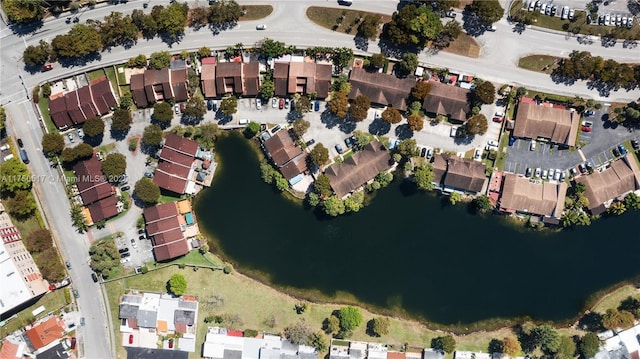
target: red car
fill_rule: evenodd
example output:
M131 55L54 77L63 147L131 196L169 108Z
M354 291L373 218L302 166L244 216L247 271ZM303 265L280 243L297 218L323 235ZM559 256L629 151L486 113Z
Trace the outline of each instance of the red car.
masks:
M502 117L493 117L493 121L499 123L503 122L502 121Z
M46 63L43 67L43 71L48 71L53 69L53 65L49 63L47 65Z
M582 131L587 132L591 132L592 128L591 130L591 127L586 126L582 126L581 129Z
M129 344L133 344L133 334L130 334L129 337L129 341L128 339Z
M283 109L285 104L285 102L284 98L280 98L279 103L279 109Z

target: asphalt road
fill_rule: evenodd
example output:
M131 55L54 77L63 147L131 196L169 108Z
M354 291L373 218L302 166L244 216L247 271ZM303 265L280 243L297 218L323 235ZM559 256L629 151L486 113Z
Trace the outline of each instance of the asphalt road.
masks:
M21 57L25 48L42 40L51 41L56 35L67 33L69 25L65 23L66 16L46 20L40 29L25 35L16 35L4 22L0 26L0 103L6 107L9 119L9 133L23 139L31 160L29 167L34 175L44 175L44 180L35 182L34 186L64 257L72 263L71 277L80 293L78 300L80 310L86 321L86 326L79 328L78 334L83 344L85 358L114 358L113 344L108 340L110 333L104 302L93 293L101 293L102 288L91 280L88 262L88 236L77 233L71 224L67 196L62 183L40 151L41 130L37 113L28 100L31 90L35 85L49 80L68 76L76 72L121 62L138 54L170 49L169 51L194 50L206 45L213 48L222 48L239 43L249 46L266 37L303 47L312 46L337 46L354 47L353 36L332 32L314 24L305 17L305 10L310 5L338 7L334 1L315 1L279 0L268 2L274 4L274 11L267 19L241 23L233 29L215 36L207 28L197 32L187 28L184 38L178 43L168 45L159 39L141 40L130 49L114 48L101 54L100 58L87 63L63 68L58 64L49 72L25 73ZM517 58L533 52L566 57L572 50L588 50L594 54L620 61L637 61L637 50L623 49L620 44L610 48L603 48L599 44L581 45L573 38L564 35L528 29L521 34L515 32L504 19L496 23L497 31L479 36L478 40L482 47L480 59L471 59L447 53L432 54L420 53L420 60L429 65L475 74L487 80L500 83L514 83L528 88L574 96L579 95L587 98L604 99L581 82L568 86L554 84L548 75L517 69ZM79 15L82 22L90 18L101 19L112 11L127 13L142 6L143 1L130 1L124 5L100 5L93 9L83 10ZM397 1L391 0L356 1L350 9L390 13L396 9ZM626 102L640 98L640 90L628 92L622 91L613 92L606 100ZM381 51L376 43L369 43L367 53L376 53ZM267 24L267 31L255 31L256 24ZM266 1L240 0L241 4L262 3ZM168 4L168 0L154 0L153 4Z

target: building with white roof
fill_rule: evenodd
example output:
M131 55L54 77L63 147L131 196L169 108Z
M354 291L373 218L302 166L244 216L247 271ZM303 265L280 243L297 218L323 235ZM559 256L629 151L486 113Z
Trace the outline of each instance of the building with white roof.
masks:
M262 338L243 337L241 331L234 331L218 327L209 327L207 331L206 338L203 347L202 354L204 358L213 359L317 359L317 353L315 348L303 345L296 345L281 337L267 334L263 334Z

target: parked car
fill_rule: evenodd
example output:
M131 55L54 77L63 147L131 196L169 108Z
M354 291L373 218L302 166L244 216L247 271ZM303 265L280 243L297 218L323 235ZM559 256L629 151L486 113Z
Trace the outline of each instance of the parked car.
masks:
M621 155L620 151L618 150L619 149L614 147L612 150L613 155L616 157L620 157Z
M562 20L566 20L568 16L569 12L569 8L568 6L564 6L562 9L561 14L561 18Z
M489 24L490 25L485 25L485 30L488 31L494 32L498 29L497 28L495 25Z
M127 251L123 253L121 253L121 258L125 258L130 256L131 255L130 251L129 253L127 248Z
M122 248L117 251L121 254L125 253L129 251L128 247L124 247L126 248Z
M351 138L352 145L355 147L358 147L359 146L359 142L355 136L353 135L349 138Z
M585 164L585 169L586 167L587 171L593 171L594 168L592 163L589 161L588 160Z
M561 171L560 177L560 181L564 182L565 180L566 175L565 171Z
M279 109L281 109L281 111L284 107L285 102L284 98L280 98L279 103Z
M533 0L529 3L528 10L529 11L534 11L535 9L536 3L537 2Z
M79 298L79 291L77 289L73 289L73 291L72 291L75 298Z
M543 179L547 179L548 173L547 169L543 169L542 172L541 178Z
M553 179L556 181L559 181L561 176L561 171L558 169L556 169L554 173Z
M574 19L575 11L572 7L569 11L568 16L569 21Z
M267 28L268 27L264 24L261 24L256 26L256 30L266 30Z
M493 117L493 122L501 123L502 121L502 117Z
M140 237L139 235L139 240L142 241L146 239L147 238L143 235L141 235Z
M95 272L92 272L91 275L92 280L97 283L98 282L98 278Z
M515 142L516 138L515 140L515 137L510 136L509 139L508 144L509 146L513 146Z
M583 174L587 173L587 169L584 163L580 163L578 166L578 170Z
M481 148L476 148L474 152L474 160L481 160L483 151L482 150Z
M555 5L553 5L551 9L550 14L551 16L555 16L557 12L557 6Z
M525 172L525 177L530 177L532 176L532 172L533 172L532 168L528 167L527 168Z
M75 142L75 140L72 133L70 132L66 134L68 135L67 136L70 142L73 143Z
M66 261L65 264L67 269L70 270L71 270L72 266L71 268L71 263L68 261Z
M306 146L308 147L314 144L315 144L315 140L313 139L310 140L306 142Z
M80 139L84 138L84 134L83 129L79 128L78 130L77 128L77 134Z
M80 325L83 326L85 325L85 319L86 318L82 317L80 319Z
M618 150L619 149L621 154L623 155L627 154L627 151L625 147L621 144L618 146Z
M335 145L335 147L336 151L340 154L342 154L344 151L340 144L339 144Z
M578 174L578 170L574 167L572 167L569 171L570 175L572 176L576 176Z
M0 151L4 151L9 150L10 146L7 144L0 146Z
M632 141L631 139L631 144L633 149L636 150L640 149L640 145L637 140L633 139Z
M48 63L44 65L43 66L43 71L49 71L53 69L53 64L49 63Z
M175 114L180 114L180 109L179 105L175 104L177 105L174 105L174 110Z
M131 239L131 244L133 248L136 248L137 246L137 244L134 238Z
M146 172L145 171L144 176L148 178L152 178L154 177L154 173L152 172Z
M542 168L536 168L535 171L534 175L537 179L538 178L540 177L542 172L541 169Z
M279 125L274 126L271 130L271 133L274 134L281 129L281 126Z
M344 139L345 144L347 148L350 148L352 145L351 139L348 137Z
M272 98L272 108L277 108L278 100L277 98Z
M315 108L314 108L316 112L320 111L320 101L317 100L315 103Z
M129 185L124 185L126 186L122 186L121 189L120 187L121 191L127 191L131 188L130 187Z
M595 112L592 110L587 110L582 114L587 117L589 116L593 116Z
M581 126L581 130L584 132L590 132L592 131L591 127L587 126Z
M257 110L261 110L261 101L258 97L256 100L256 108Z
M610 26L610 22L611 16L610 14L605 14L604 19L604 25L606 26Z
M589 121L582 121L582 126L592 127L593 126L593 122Z
M426 157L427 148L425 147L424 146L421 150L420 156L422 157Z
M18 138L17 141L18 146L21 148L25 147L24 146L24 144L21 138Z
M213 100L209 99L208 101L207 99L207 108L210 112L212 110L213 106Z
M530 151L535 151L536 149L536 141L534 140L532 140L530 144Z
M450 137L456 137L458 128L457 126L452 126L450 132Z
M291 100L287 99L286 98L285 103L284 105L285 109L289 109L290 105L290 101Z
M428 148L426 158L429 159L433 156L433 150L432 148Z

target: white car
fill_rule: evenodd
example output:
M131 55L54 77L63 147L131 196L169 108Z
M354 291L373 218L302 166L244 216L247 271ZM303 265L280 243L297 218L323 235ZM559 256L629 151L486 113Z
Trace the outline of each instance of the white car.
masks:
M258 97L256 100L256 108L257 110L261 110L261 101Z
M177 105L174 105L174 110L175 114L180 114L180 109L179 105L175 104Z
M74 138L72 133L68 133L67 136L70 142L73 143L75 142Z
M278 102L277 98L272 98L272 108L277 108L278 106Z
M489 140L487 143L488 146L493 147L499 147L499 143L497 141L493 140Z
M566 20L569 14L569 8L568 6L564 6L562 9L561 14L561 18L562 20Z
M84 134L83 129L79 128L78 130L77 128L77 134L80 139L84 138Z
M569 11L568 16L569 21L574 19L575 11L572 7Z
M548 171L548 179L550 180L554 177L555 173L555 170L551 168Z
M530 151L535 151L536 147L536 141L534 140L532 140L530 146Z
M540 12L541 14L545 14L546 8L547 8L547 4L545 3L543 4L542 4L540 8Z
M481 160L483 151L481 148L476 148L474 154L474 160L479 161Z
M452 137L456 137L457 132L458 128L457 126L452 126L450 132L450 136Z
M256 28L256 30L266 30L267 26L264 24L260 24L262 25L257 25Z

